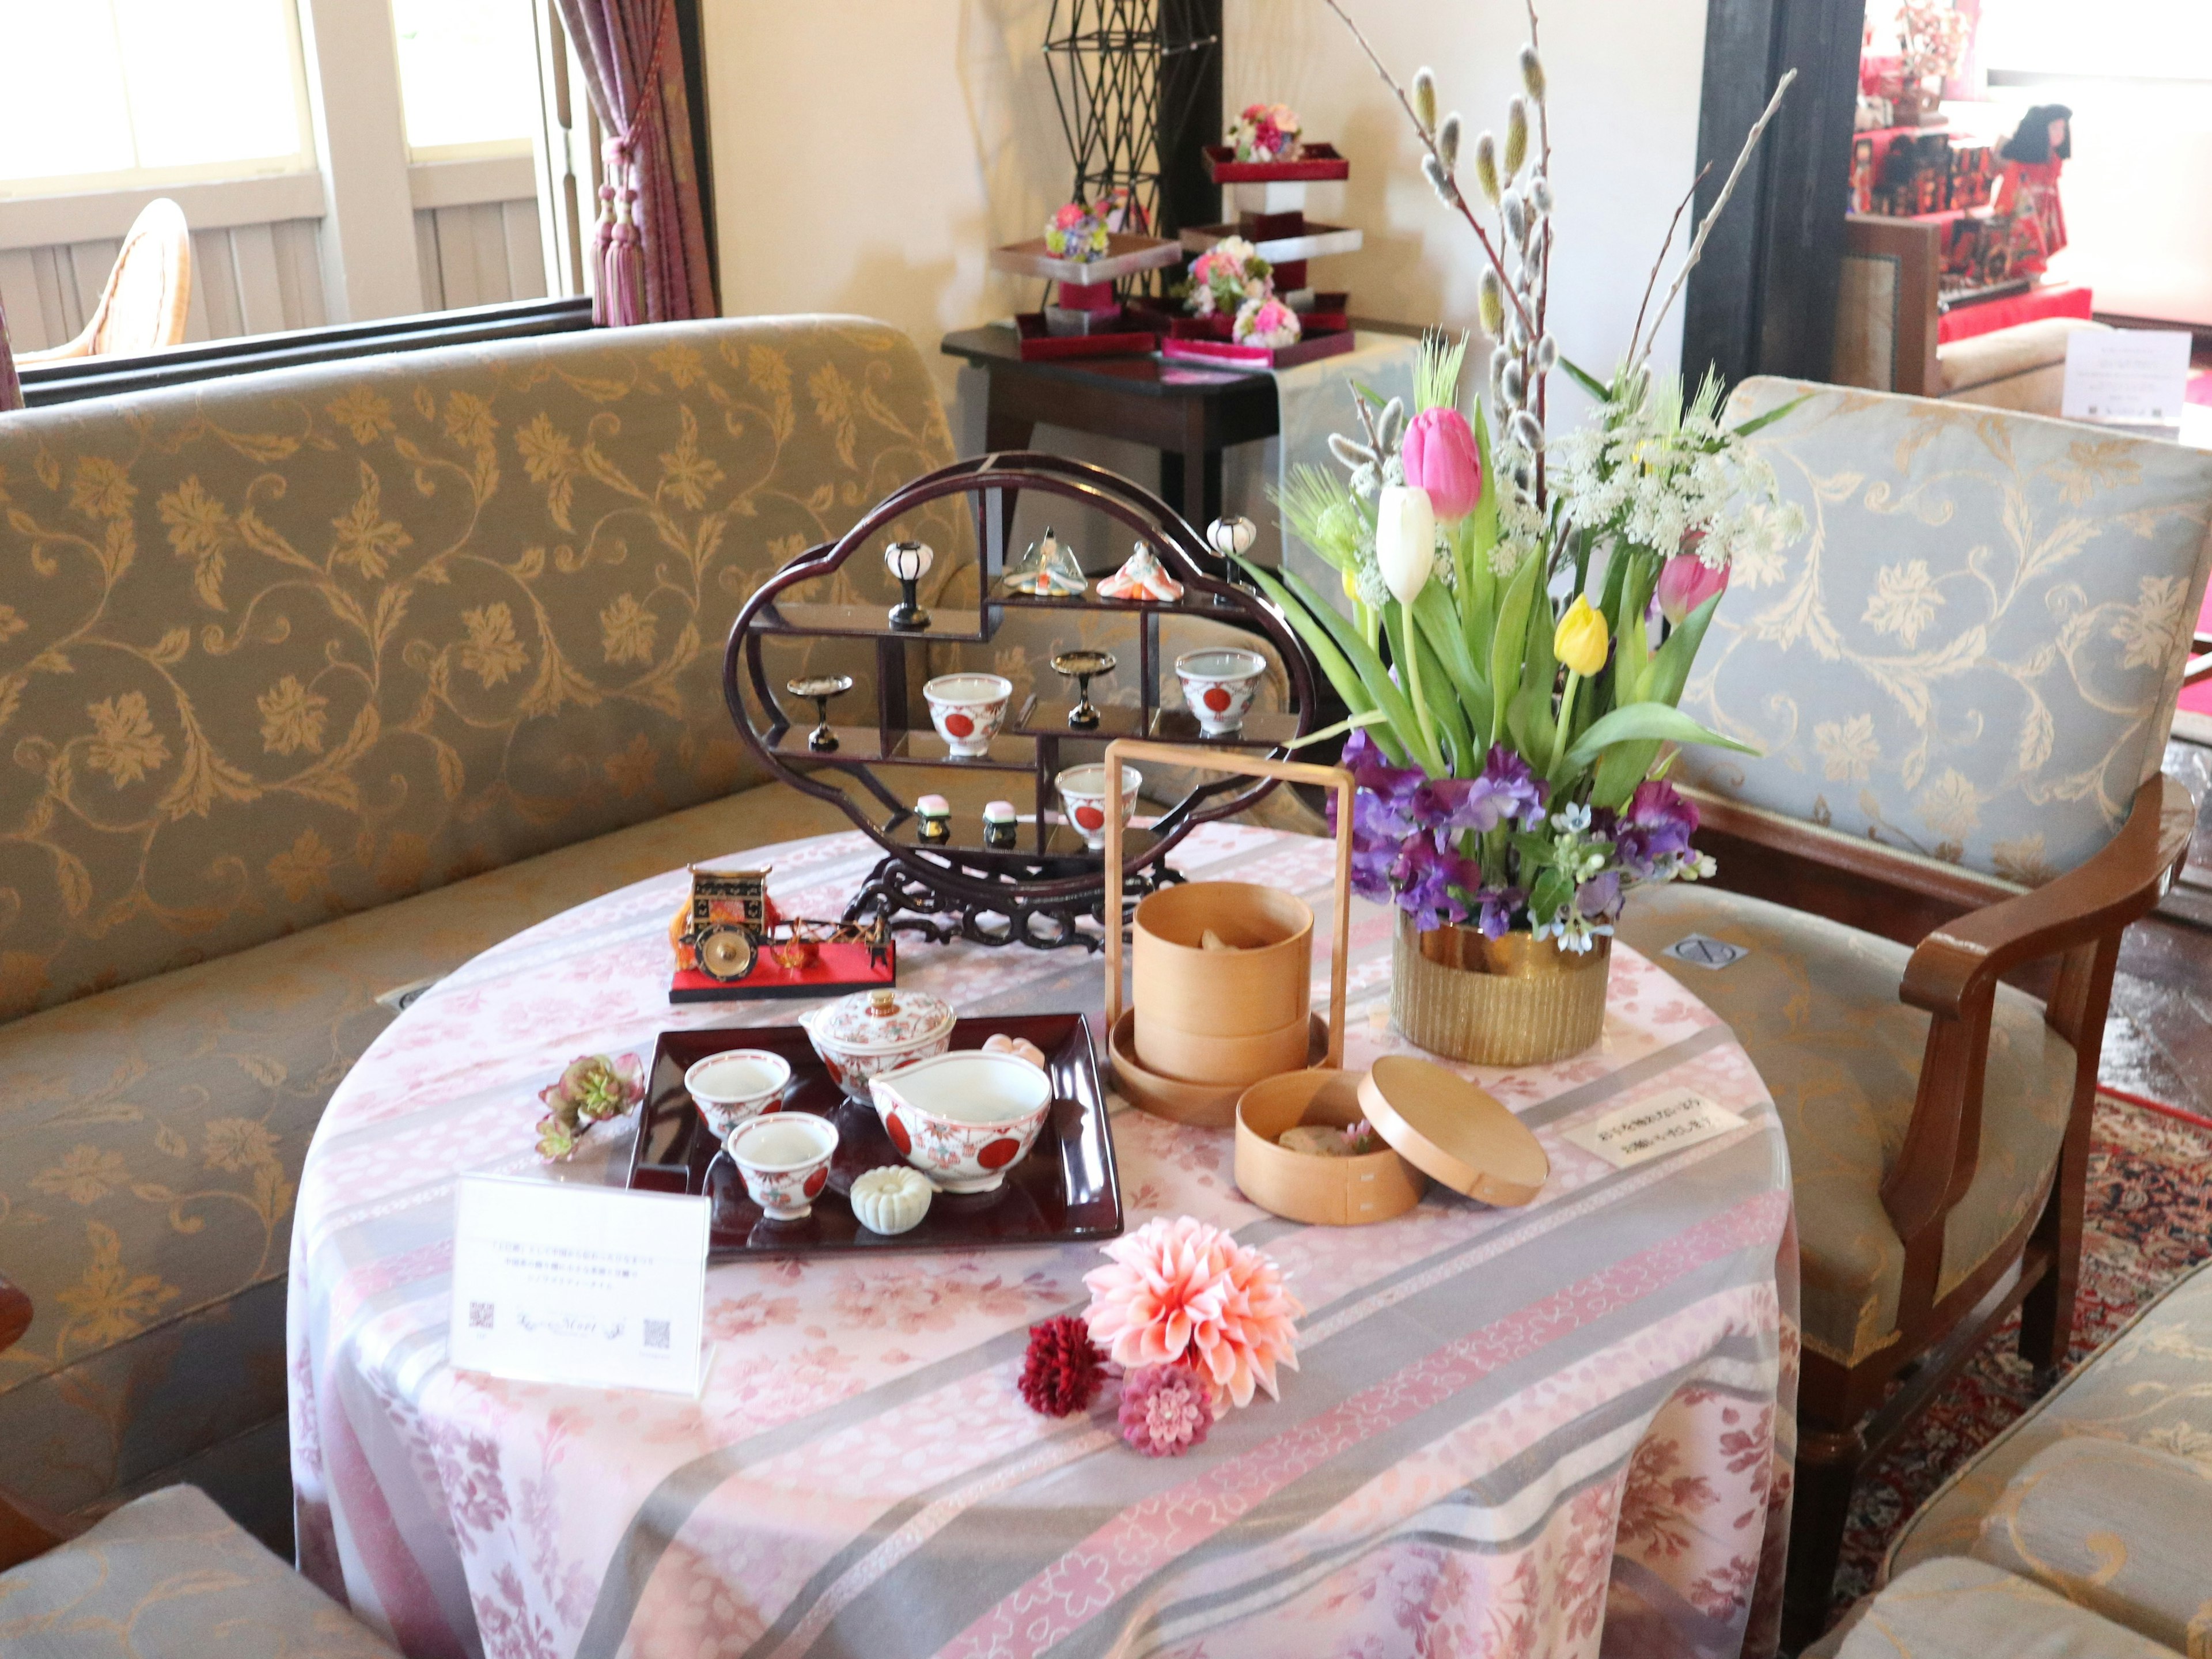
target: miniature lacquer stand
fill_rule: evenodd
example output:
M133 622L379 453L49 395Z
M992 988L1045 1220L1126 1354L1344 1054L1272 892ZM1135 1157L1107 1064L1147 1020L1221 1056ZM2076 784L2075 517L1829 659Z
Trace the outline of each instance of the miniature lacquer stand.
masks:
M1103 757L1106 790L1104 864L1105 893L1106 1022L1109 1042L1123 1015L1123 946L1121 925L1123 807L1122 763L1148 762L1334 789L1337 802L1330 1004L1325 1066L1336 1069L1343 1064L1349 934L1354 782L1346 769L1132 739L1110 743Z

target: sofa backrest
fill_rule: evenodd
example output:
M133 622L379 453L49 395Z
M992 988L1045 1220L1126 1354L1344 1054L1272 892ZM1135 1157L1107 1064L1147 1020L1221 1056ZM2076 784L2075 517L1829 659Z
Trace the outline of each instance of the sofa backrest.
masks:
M858 318L793 318L641 327L359 361L0 416L0 1019L246 945L724 793L760 776L720 698L721 647L736 611L769 569L845 528L892 489L951 459L948 430L927 371L903 334Z
M1680 705L1699 720L1764 750L1757 760L1705 749L1685 751L1684 776L1747 804L2033 886L2081 862L2111 839L2142 783L2159 769L2212 555L2212 453L2038 416L1762 378L1739 386L1729 405L1730 425L1802 396L1808 400L1752 439L1809 524L1798 544L1768 561L1739 560Z

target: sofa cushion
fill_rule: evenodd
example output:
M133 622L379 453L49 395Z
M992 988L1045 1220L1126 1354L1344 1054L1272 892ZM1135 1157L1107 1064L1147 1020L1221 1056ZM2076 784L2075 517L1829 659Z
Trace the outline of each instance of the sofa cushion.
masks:
M82 1535L0 1576L0 1652L26 1659L393 1659L391 1647L234 1524L204 1493L180 1485L149 1494L114 1512Z
M2083 330L2101 331L2108 326L2084 318L2043 318L1939 345L1937 354L1942 395L1948 398L1984 386L2065 362L2069 336Z
M1984 1520L1972 1557L2040 1583L2081 1606L2180 1653L2212 1635L2212 1468L2160 1449L2094 1437L2063 1439L2038 1452L2009 1482L1995 1509Z
M1732 422L1808 399L1750 441L1808 521L1808 533L1783 553L1741 556L1680 702L1686 713L1759 750L1756 758L1697 747L1683 750L1680 775L1749 805L2033 885L2081 862L2116 833L2142 783L2158 769L2212 550L2212 453L2053 421L1918 398L1753 378L1731 396Z
M720 693L721 646L738 609L778 562L848 527L890 490L950 459L950 441L932 377L904 334L856 318L702 321L399 354L13 413L0 428L0 1019L231 951L723 794L762 775L731 728ZM866 663L864 644L817 640L779 654L781 673ZM898 527L951 548L964 532L956 501ZM855 559L846 598L890 593L887 573Z
M1674 975L1732 1027L1773 1095L1790 1148L1800 1249L1804 1340L1810 1348L1850 1364L1894 1339L1904 1253L1878 1191L1902 1144L1912 1109L1930 1017L1898 1000L1908 950L1823 918L1699 884L1641 890L1625 910L1618 935ZM2042 1200L2069 1116L2076 1064L2075 1050L2045 1024L2039 1003L2010 987L1999 986L1993 1013L1978 1162L1972 1186L1948 1218L1938 1295L1946 1293L1990 1256ZM1692 932L1745 947L1750 954L1718 970L1685 964L1661 952Z
M1978 1561L1948 1558L1924 1564L1884 1589L1862 1613L1833 1652L1838 1659L2171 1659L2171 1650L2073 1604L2046 1589Z
M1977 1547L1983 1525L2011 1482L2047 1449L2069 1439L2131 1443L2191 1461L2212 1475L2212 1403L2207 1401L2206 1381L2212 1373L2212 1263L2184 1276L2146 1307L2088 1359L1948 1480L1908 1521L1893 1543L1885 1570L1893 1577L1935 1557L1966 1554Z
M0 1262L33 1298L34 1319L24 1340L0 1354L0 1486L60 1513L79 1511L285 1412L284 1295L293 1194L314 1126L335 1085L392 1017L374 1000L382 992L450 969L523 927L623 884L749 847L851 826L832 805L775 785L669 815L202 964L157 975L0 1026ZM280 1443L268 1478L285 1488Z

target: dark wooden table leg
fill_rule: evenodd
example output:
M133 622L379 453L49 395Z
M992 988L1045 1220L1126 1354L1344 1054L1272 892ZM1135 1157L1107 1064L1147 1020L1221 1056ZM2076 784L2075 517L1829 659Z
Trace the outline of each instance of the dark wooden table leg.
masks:
M1031 447L1036 422L1030 419L1007 412L1000 407L998 377L993 375L987 403L985 442L986 451L992 453L1025 451Z

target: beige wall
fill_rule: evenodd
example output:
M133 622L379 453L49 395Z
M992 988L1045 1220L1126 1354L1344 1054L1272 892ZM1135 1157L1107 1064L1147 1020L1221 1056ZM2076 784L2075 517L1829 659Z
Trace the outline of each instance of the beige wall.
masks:
M988 247L1033 234L1066 191L1070 168L1041 51L1050 0L707 0L707 48L725 308L733 313L850 310L887 319L910 332L933 360L941 334L1036 304L1037 288L987 270ZM1552 0L1543 25L1552 78L1562 251L1555 270L1554 325L1565 350L1591 368L1605 368L1625 341L1660 235L1693 169L1705 0ZM1366 247L1316 272L1352 290L1355 308L1373 315L1463 327L1473 321L1475 266L1470 234L1438 205L1418 173L1416 143L1380 82L1320 0L1227 0L1225 98L1231 109L1261 96L1289 102L1354 158L1350 182L1316 189L1313 211L1363 227ZM1360 0L1356 6L1388 62L1404 74L1425 58L1437 69L1446 106L1463 109L1472 128L1500 124L1526 22L1519 0ZM945 360L942 382L958 406L973 403ZM961 407L963 441L980 442L980 418Z

